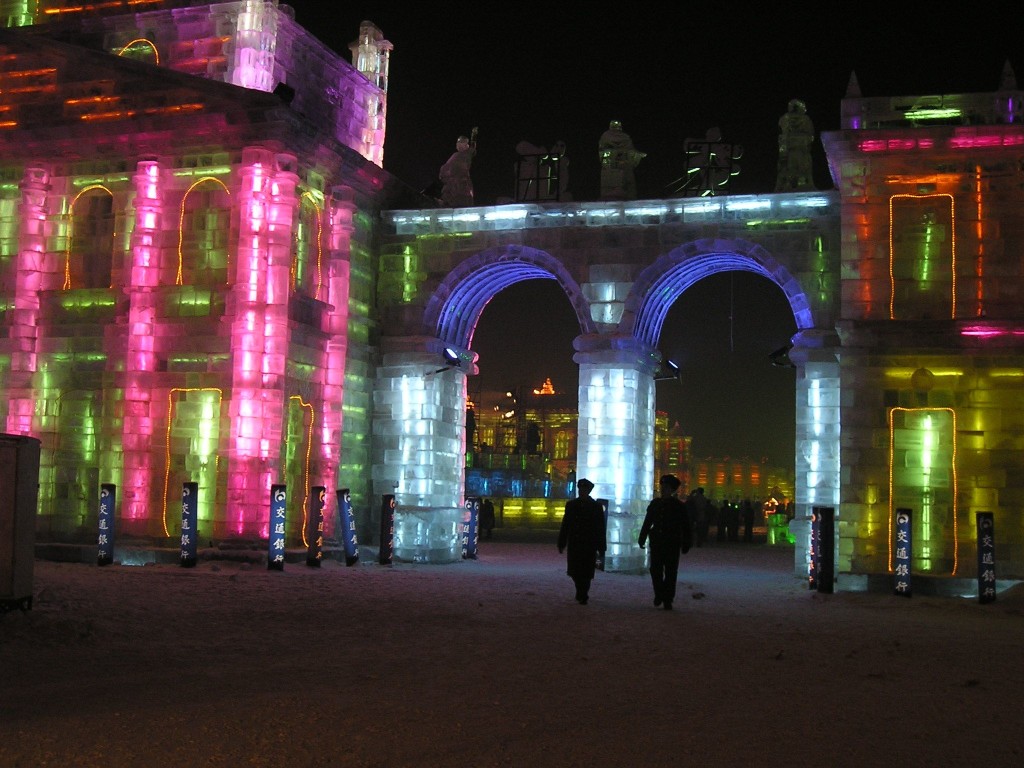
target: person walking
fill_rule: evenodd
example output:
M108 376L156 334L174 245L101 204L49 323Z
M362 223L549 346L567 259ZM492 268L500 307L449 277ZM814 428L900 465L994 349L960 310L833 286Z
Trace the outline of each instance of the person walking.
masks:
M689 493L687 507L693 528L694 528L692 538L697 547L701 547L707 539L709 528L709 518L711 502L705 495L703 487L699 487Z
M595 485L585 477L577 482L578 497L567 501L558 536L558 553L567 553L567 573L573 580L576 592L575 599L581 606L588 603L590 586L595 573L597 557L604 554L606 550L604 513L600 504L589 495Z
M496 520L494 504L489 498L484 498L480 510L480 520L481 538L485 540L491 540Z
M659 483L660 495L649 504L639 533L638 544L642 550L650 538L650 552L649 567L654 593L654 606L662 606L666 610L671 610L675 595L680 553L688 553L692 543L692 528L688 508L676 495L681 483L675 475L663 475Z

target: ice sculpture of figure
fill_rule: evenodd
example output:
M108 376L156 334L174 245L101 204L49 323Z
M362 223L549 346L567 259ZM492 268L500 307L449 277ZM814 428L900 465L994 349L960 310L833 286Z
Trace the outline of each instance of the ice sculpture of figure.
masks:
M629 135L624 132L620 121L614 119L599 139L599 157L601 164L601 192L600 196L602 200L630 200L636 198L635 167L647 154L636 150Z
M442 184L441 197L443 204L449 207L465 207L474 205L474 194L470 171L473 158L476 153L476 140L478 129L474 126L469 137L461 136L457 138L456 150L443 165L439 172L439 178Z
M779 119L779 153L776 192L814 190L811 160L811 146L814 139L814 125L806 113L806 105L798 99L793 99L789 102L787 112Z

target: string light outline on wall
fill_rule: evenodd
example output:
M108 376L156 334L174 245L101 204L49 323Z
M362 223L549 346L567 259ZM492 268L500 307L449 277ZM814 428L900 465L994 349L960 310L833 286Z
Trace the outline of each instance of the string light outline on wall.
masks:
M889 319L894 320L895 283L894 264L895 259L894 236L894 202L897 198L922 200L929 198L943 197L948 199L950 206L950 221L951 231L950 235L951 261L951 319L955 319L956 315L956 228L955 201L952 195L948 193L937 193L928 195L896 194L890 196L889 203L889 268L890 288Z
M310 486L310 477L309 468L312 445L315 415L312 404L305 402L300 395L291 395L288 400L296 400L301 408L309 408L309 423L307 427L305 464L304 471L304 490L302 498L302 524L301 528L303 545L308 548L308 543L306 532L308 521L308 501Z
M952 485L953 566L950 575L955 576L958 570L958 552L959 546L957 524L957 504L958 482L956 466L957 450L956 436L957 432L957 423L955 409L943 407L922 407L916 408L894 407L889 409L888 416L889 440L889 493L888 506L889 510L888 521L888 572L893 573L893 533L894 499L893 491L894 437L895 428L893 415L897 412L909 413L914 412L944 412L950 414L952 421L951 433L952 437L951 473Z
M168 399L167 420L165 442L165 478L163 498L163 504L162 523L165 536L170 536L167 524L167 502L169 487L171 456L171 434L174 405L174 395L178 393L201 392L216 392L218 396L218 412L223 400L223 392L220 388L212 387L204 387L200 388L171 388L168 393ZM215 456L215 463L219 466L219 456Z
M226 194L230 197L230 192L227 186L220 180L211 176L204 176L192 184L184 194L180 205L180 209L178 231L178 245L177 250L178 260L175 284L179 286L183 285L182 271L183 267L183 251L184 223L186 203L189 196L198 186L208 181L212 181L220 186Z
M146 44L151 49L154 56L156 65L160 65L160 60L159 53L155 44L150 40L146 38L136 38L125 44L122 48L118 50L116 55L120 57L126 54L133 45L140 44Z
M66 238L64 274L64 282L62 286L62 290L68 290L72 289L70 266L70 261L74 223L74 209L75 205L82 196L88 192L98 189L105 191L113 199L113 193L109 188L102 184L92 184L82 189L74 198L69 206L68 217L69 226L66 234ZM116 243L116 231L112 237Z

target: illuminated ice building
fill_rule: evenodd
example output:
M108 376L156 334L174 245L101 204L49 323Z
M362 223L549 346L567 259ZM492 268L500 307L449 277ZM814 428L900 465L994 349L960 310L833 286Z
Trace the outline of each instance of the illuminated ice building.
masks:
M835 189L738 196L719 194L644 201L542 202L450 209L430 207L382 169L391 45L369 21L352 33L351 61L324 47L274 0L204 4L182 0L110 0L100 3L0 1L0 391L0 416L7 434L34 436L41 444L37 540L95 542L99 485L117 486L116 535L175 543L184 482L199 484L199 536L204 540L266 540L272 484L288 486L288 545L303 545L313 489L326 489L326 533L335 523L335 490L350 488L360 539L374 541L384 498L394 496L396 559L446 564L460 559L465 476L467 380L476 374L473 332L488 300L521 279L557 280L580 321L573 360L580 366L575 471L595 482L594 496L609 500L607 570L638 570L647 554L634 545L642 511L654 490L655 385L661 327L670 306L695 282L718 271L749 270L776 284L790 304L797 329L787 356L796 370L794 572L806 574L812 553L834 552L838 589L891 588L901 566L938 584L968 583L982 571L978 513L993 515L995 578L1024 579L1024 98L1009 67L993 93L863 98L851 79L838 130L821 135ZM811 548L812 512L834 514L835 540Z

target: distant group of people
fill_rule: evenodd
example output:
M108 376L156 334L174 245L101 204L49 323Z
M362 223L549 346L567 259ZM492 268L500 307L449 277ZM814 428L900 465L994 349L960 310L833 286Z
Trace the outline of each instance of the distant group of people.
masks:
M699 487L689 494L689 500L694 511L695 545L700 547L709 540L710 529L713 525L716 530L716 540L720 542L728 541L735 542L740 541L740 529L742 524L742 540L749 543L753 541L753 532L757 510L761 508L761 504L748 498L741 501L725 499L717 504L705 496L704 489Z

